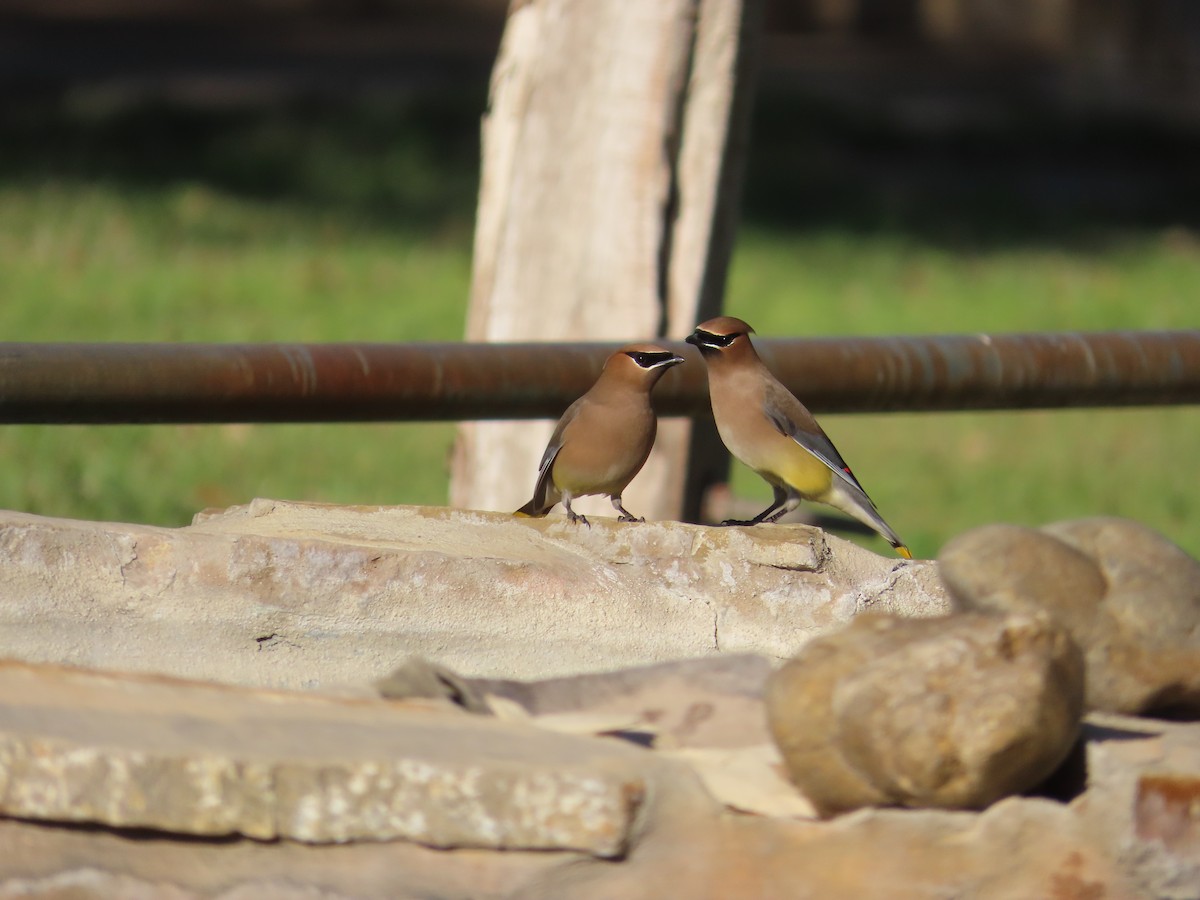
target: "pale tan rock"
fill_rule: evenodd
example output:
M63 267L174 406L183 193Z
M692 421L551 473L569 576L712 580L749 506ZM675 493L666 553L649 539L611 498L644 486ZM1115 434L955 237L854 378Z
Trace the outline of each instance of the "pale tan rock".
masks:
M466 679L472 689L493 701L497 695L519 703L539 723L549 716L581 713L622 717L633 731L641 729L656 748L732 748L753 747L772 742L765 719L762 695L772 667L767 658L744 654L725 654L603 672L532 681Z
M611 857L622 852L646 788L639 750L616 742L582 739L470 715L373 700L333 700L314 695L259 692L143 677L126 677L8 663L0 671L0 814L46 821L93 822L124 828L149 828L189 835L240 834L261 839L287 838L317 843L400 838L433 846L579 850Z
M736 898L803 900L850 898L857 900L942 900L949 897L977 900L1023 900L1037 898L1072 900L1132 900L1140 896L1075 815L1064 805L1041 799L1009 798L982 812L866 810L824 822L786 821L727 814L715 822L684 802L659 810L653 827L620 865L595 864L589 860L541 871L518 893L522 900L656 900L667 897L709 900Z
M1103 622L1107 629L1107 666L1089 666L1089 690L1096 698L1095 708L1123 712L1144 712L1178 707L1200 714L1200 563L1156 531L1133 521L1116 518L1092 518L1050 524L1042 529L1094 558L1109 585L1103 604Z
M658 751L659 756L688 763L717 801L731 809L773 816L814 816L812 805L787 779L779 753L767 728L762 695L772 667L763 656L730 655L669 662L608 672L534 681L464 679L440 669L435 684L426 684L427 665L404 666L403 685L412 685L414 672L424 693L441 694L438 684L454 683L460 691L482 698L496 715L567 733L616 735ZM390 679L380 687L391 690Z
M824 815L867 806L982 808L1000 798L1032 787L1045 779L1066 756L1078 734L1083 694L1082 657L1065 630L1045 616L992 616L963 614L937 619L911 620L881 616L863 616L841 631L816 640L770 678L766 696L768 721L794 781Z
M1067 806L1047 800L1012 798L981 812L867 810L826 822L798 822L719 812L696 784L663 771L656 778L641 826L626 857L601 862L586 854L546 851L433 850L404 842L319 845L245 840L183 842L164 835L136 836L0 820L0 845L12 851L0 861L0 898L110 896L256 898L422 898L426 900L562 900L658 900L665 897L711 900L734 898L859 898L863 900L1061 898L1124 900L1138 897L1084 821Z
M1009 798L980 813L933 811L866 810L818 823L725 812L685 764L603 740L572 739L571 747L599 747L623 768L629 752L646 791L622 856L603 858L573 850L433 849L405 840L325 844L194 836L184 839L161 832L131 832L0 819L0 898L158 897L233 900L388 897L451 900L649 898L888 898L1102 898L1112 900L1160 894L1136 892L1116 865L1118 859L1137 873L1186 873L1186 856L1169 871L1143 856L1161 837L1153 833L1128 853L1121 850L1135 821L1131 799L1141 771L1163 770L1174 779L1189 774L1178 756L1147 748L1133 725L1089 726L1088 737L1117 749L1142 748L1129 778L1096 781L1096 791L1119 786L1103 803L1069 805L1042 799ZM413 715L452 727L434 729L425 743L452 760L465 740L479 765L490 768L499 745L485 737L507 727L488 718L368 700L289 695L206 687L230 716L239 708L228 697L246 695L284 705L276 714L235 720L276 736L310 718L299 711L339 707L371 711L388 708L408 721ZM674 679L686 665L625 677L588 675L575 687L560 681L542 696L549 708L599 700L615 705L625 695L637 711L649 697L667 704L668 717L706 697L733 695L757 678L752 664L705 672L703 665L690 670L699 689L690 697ZM70 699L86 701L99 716L133 725L137 709L150 710L146 698L117 687L124 704L64 690L61 703L40 705L55 716L71 708ZM165 715L179 736L203 743L208 732L190 724L193 709L212 716L211 704L190 699ZM683 751L683 755L731 755L731 773L750 747L723 751ZM126 685L128 677L92 675L88 682ZM170 685L158 679L134 678L132 685ZM1174 852L1191 853L1189 846L1174 836ZM327 728L353 740L362 732ZM0 682L0 696L9 697L12 683ZM394 718L384 711L380 724L390 726ZM1169 727L1157 723L1150 737Z
M1088 555L1058 540L1047 539L1046 533L1038 529L1004 524L991 524L970 530L954 538L944 546L938 557L941 577L955 601L957 609L999 613L1048 611L1069 628L1082 647L1089 645L1097 617L1096 613L1107 589L1106 581L1096 562Z
M54 519L0 512L0 655L35 661L152 672L256 686L318 688L375 681L415 654L469 676L540 678L719 653L753 652L784 659L807 640L872 607L909 615L930 615L949 608L933 563L887 559L803 525L724 529L665 522L631 525L596 517L590 529L571 525L561 515L533 521L494 513L419 507L339 507L265 500L202 517L191 527L175 529Z
M1066 626L1084 651L1087 667L1087 702L1090 709L1135 713L1174 707L1200 711L1200 564L1156 532L1137 523L1116 518L1095 518L1056 523L1037 529L995 524L969 531L949 542L939 556L940 573L958 609L1000 612L1045 610Z
M120 832L102 829L71 828L0 818L0 899L5 900L128 900L194 900L199 897L226 900L361 900L366 897L400 900L508 900L539 871L581 861L587 855L568 852L434 849L402 841L315 845L285 841L264 842L240 837L221 840L180 839L169 834Z
M660 751L666 757L685 761L700 777L705 787L716 800L731 810L772 817L816 818L816 811L811 802L798 791L785 775L783 760L775 743L733 748L684 748Z
M1118 861L1143 896L1173 900L1191 900L1200 895L1200 723L1180 723L1108 714L1092 714L1085 723L1087 791L1073 801L1072 808L1114 860Z

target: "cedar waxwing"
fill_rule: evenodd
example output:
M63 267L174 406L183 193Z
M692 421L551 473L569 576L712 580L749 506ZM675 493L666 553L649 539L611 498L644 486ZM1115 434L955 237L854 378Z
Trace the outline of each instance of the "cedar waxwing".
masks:
M803 499L818 501L845 512L880 533L904 559L912 559L910 551L883 518L835 447L805 406L777 380L759 358L748 336L754 329L738 318L723 316L704 322L685 340L699 349L707 365L711 404L719 434L731 453L767 481L774 490L774 502L752 520L722 523L748 525L770 522L795 509Z
M647 461L657 433L657 418L649 400L652 389L668 368L683 362L683 358L652 344L631 344L612 354L606 361L601 374L593 386L569 407L557 424L539 465L539 474L532 499L514 514L541 518L561 499L571 522L581 521L590 526L585 516L574 513L570 502L577 496L607 494L623 522L640 521L622 506L621 493Z

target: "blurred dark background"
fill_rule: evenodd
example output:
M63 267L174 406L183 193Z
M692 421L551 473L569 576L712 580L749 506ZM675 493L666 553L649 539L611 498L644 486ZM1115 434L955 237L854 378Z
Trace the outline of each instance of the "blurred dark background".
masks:
M747 218L799 228L812 221L858 228L899 226L955 242L1092 234L1108 225L1194 223L1200 195L1200 5L1186 0L770 0L746 196ZM58 168L143 182L191 174L233 189L352 205L366 216L398 217L420 227L469 227L478 153L478 123L508 4L492 0L0 0L0 176ZM332 132L344 143L394 146L427 141L409 152L435 157L423 184L323 184L305 137Z

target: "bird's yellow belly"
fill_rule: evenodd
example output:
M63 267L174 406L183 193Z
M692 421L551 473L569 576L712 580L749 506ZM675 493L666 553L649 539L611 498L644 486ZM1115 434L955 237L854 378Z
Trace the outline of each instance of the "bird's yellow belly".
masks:
M829 492L834 474L825 464L776 427L766 416L747 415L747 403L757 406L759 401L747 400L760 394L757 381L734 378L714 382L710 378L710 388L714 416L721 439L733 455L771 484L811 499L820 499Z
M554 484L561 492L575 496L598 494L619 495L641 468L649 454L656 432L656 422L652 408L646 402L641 404L624 404L616 408L600 403L591 404L565 431L563 445L552 464L551 477Z
M576 468L570 464L570 460L564 461L556 460L552 474L552 479L558 490L577 496L614 493L619 494L632 479L633 467L627 464L615 464L599 470L592 468Z
M796 444L796 452L788 455L775 470L777 480L806 498L819 499L825 496L830 490L834 474L826 465ZM772 480L766 473L758 471L768 481Z
M826 465L790 438L777 433L753 442L743 440L740 434L727 435L722 431L722 438L734 456L774 486L782 487L807 498L820 499L829 492L834 474Z

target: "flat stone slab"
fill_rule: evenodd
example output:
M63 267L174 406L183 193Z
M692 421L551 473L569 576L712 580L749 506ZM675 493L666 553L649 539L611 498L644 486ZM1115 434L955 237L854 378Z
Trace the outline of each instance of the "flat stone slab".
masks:
M178 529L67 520L0 511L0 656L105 669L152 672L245 685L313 689L380 679L407 657L421 655L469 676L531 679L598 671L718 653L756 653L779 659L790 657L810 638L838 627L868 607L905 615L933 615L950 608L933 563L883 557L804 525L715 528L668 522L625 524L597 516L589 529L555 515L539 520L439 507L353 507L257 500L245 506L198 516L195 525Z
M400 838L435 847L575 850L605 858L622 852L646 788L643 770L648 753L617 741L575 737L480 716L382 700L249 690L141 676L108 675L61 668L0 662L0 815L36 820L97 823L120 828L150 828L185 835L231 835L321 843Z

